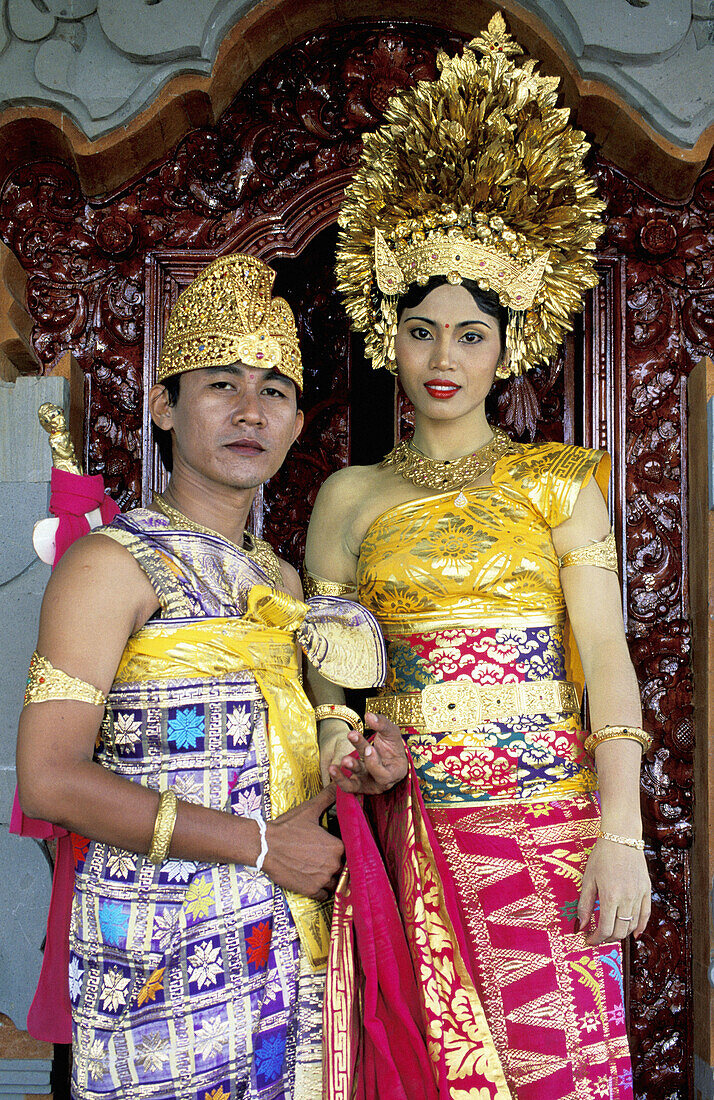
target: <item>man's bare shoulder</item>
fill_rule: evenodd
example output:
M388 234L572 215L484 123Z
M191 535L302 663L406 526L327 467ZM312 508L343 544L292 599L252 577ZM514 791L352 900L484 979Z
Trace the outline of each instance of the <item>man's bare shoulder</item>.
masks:
M129 551L109 536L99 533L92 533L75 541L63 556L50 577L44 601L75 601L79 604L90 603L108 608L119 603L126 609L130 608L137 618L148 618L158 606L156 594L147 576Z
M289 563L278 556L278 561L282 575L284 587L287 592L295 598L301 600L303 599L303 592L300 577L296 569Z

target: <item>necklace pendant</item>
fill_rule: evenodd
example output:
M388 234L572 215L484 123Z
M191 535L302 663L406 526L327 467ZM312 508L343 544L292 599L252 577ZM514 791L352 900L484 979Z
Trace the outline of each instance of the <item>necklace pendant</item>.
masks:
M467 498L462 488L455 499L454 503L457 508L463 508L467 503Z

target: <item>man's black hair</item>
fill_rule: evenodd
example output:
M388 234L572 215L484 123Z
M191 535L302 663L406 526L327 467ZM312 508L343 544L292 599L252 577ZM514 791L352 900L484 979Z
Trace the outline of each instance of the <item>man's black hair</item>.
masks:
M460 285L469 292L478 307L487 315L497 318L501 342L502 354L505 352L508 315L506 308L502 306L496 293L490 290L486 291L482 290L474 280L463 279ZM397 308L399 321L404 310L413 309L420 305L429 293L443 285L451 285L445 277L439 276L432 276L424 286L413 284L399 300Z

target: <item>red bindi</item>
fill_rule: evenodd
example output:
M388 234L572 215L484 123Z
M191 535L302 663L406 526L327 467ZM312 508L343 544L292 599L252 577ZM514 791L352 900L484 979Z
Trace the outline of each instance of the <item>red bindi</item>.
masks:
M450 327L448 322L447 324L446 322L445 327L447 330Z

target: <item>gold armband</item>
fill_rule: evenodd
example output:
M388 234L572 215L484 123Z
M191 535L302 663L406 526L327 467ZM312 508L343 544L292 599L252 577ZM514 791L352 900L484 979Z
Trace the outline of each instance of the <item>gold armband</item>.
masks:
M55 668L48 659L35 652L32 657L29 669L27 685L23 705L47 701L55 701L76 700L104 707L106 703L106 696L92 685Z
M356 590L356 583L343 583L331 581L315 576L304 570L303 573L303 584L304 594L307 599L316 596L344 597L348 593L354 593Z
M590 734L584 742L584 747L586 752L593 754L598 745L610 740L619 739L630 739L636 741L640 746L644 754L648 751L652 743L652 738L646 731L639 727L619 726L606 726Z
M601 540L592 542L586 545L574 548L564 554L559 560L559 567L563 568L574 565L589 565L618 573L617 551L614 534L612 530Z
M364 733L364 725L362 720L356 712L350 708L345 706L334 704L322 704L315 708L315 717L316 723L327 718L338 718L344 721L353 729L360 733Z
M177 813L178 800L173 790L167 790L161 794L157 815L155 821L152 840L148 855L148 859L155 865L160 864L167 858L174 829Z

